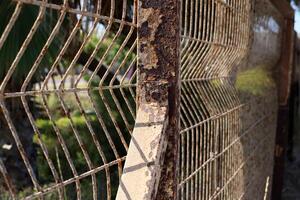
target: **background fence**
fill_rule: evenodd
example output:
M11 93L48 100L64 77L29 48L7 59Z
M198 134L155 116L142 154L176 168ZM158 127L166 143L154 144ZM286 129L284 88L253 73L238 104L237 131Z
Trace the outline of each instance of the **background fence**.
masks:
M276 122L276 111L277 107L276 88L272 73L280 55L280 49L282 18L276 9L267 1L243 1L219 2L208 1L200 3L200 12L194 11L199 5L186 2L184 6L187 10L183 16L185 20L182 47L181 75L182 79L181 116L180 169L179 196L183 199L264 199L265 190L269 190L268 182L272 175L273 154ZM200 25L186 25L191 21L196 23L198 19ZM199 13L200 16L189 16L191 13ZM256 13L253 17L251 8Z
M270 199L274 172L282 171L281 163L284 156L284 144L280 144L284 126L277 126L277 111L286 105L291 81L292 27L293 14L287 4L267 0L110 0L2 0L0 4L0 60L2 64L0 71L0 174L0 199L198 199Z

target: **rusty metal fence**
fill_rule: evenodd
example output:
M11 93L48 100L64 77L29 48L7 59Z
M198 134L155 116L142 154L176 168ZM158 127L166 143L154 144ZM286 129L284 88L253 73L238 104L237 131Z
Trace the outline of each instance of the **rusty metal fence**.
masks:
M291 20L280 6L287 4L267 0L64 0L1 0L0 5L0 168L0 199L204 199L271 199L274 159L280 150L275 145L278 103L282 106L288 97L290 70L290 55L285 55L283 48L288 49L292 41L288 41Z
M10 16L1 18L6 27L2 29L0 42L1 58L6 64L2 65L1 90L1 129L2 144L7 149L2 149L1 174L5 190L10 195L0 198L51 199L111 199L115 195L129 143L131 132L133 128L135 115L136 59L136 2L130 1L53 1L1 1L1 12ZM34 144L36 148L32 149Z

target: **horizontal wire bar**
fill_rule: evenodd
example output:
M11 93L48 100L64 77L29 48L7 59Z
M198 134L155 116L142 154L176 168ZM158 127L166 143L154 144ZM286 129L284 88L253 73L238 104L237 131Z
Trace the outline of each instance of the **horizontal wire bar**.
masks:
M218 77L211 77L195 78L185 78L180 81L183 82L195 82L200 81L198 82L205 81L209 81L219 79L226 79L235 78L232 76L220 76Z
M0 100L2 98L12 98L24 96L33 96L46 94L57 93L66 93L83 92L101 90L119 89L124 88L132 88L137 86L137 84L125 84L123 85L102 86L100 87L82 88L74 88L56 89L43 90L31 91L22 92L8 93L4 93L4 95L2 96L0 96Z
M190 40L200 42L206 44L217 46L219 46L225 48L232 48L240 50L248 50L248 48L245 48L238 45L232 45L220 43L209 41L204 40L197 38L195 38L187 36L182 35L181 38L182 38L186 40Z
M108 167L110 167L126 160L126 156L125 156L101 166L95 168L79 175L64 181L58 184L45 188L42 189L42 191L34 193L33 194L26 197L23 199L27 200L41 196L53 191L60 187L63 187L72 183L76 181L87 177L91 175L95 174L104 169Z
M230 114L230 113L240 109L248 104L242 104L240 105L235 107L231 109L226 111L227 112L220 113L206 119L194 125L184 129L180 131L180 134L182 134L190 130L200 126L205 123L211 121L215 119L217 119L228 114Z
M266 119L267 119L267 116L264 116L262 117L251 125L251 126L244 130L242 134L238 137L225 148L219 153L215 154L210 158L206 161L197 169L185 179L181 182L179 183L178 190L182 187L182 185L186 183L186 182L192 178L202 169L209 163L215 160L221 156L235 144L239 141L249 133L250 133L250 131L256 127Z
M267 140L269 136L270 138L270 135L266 135L259 143L259 144L255 146L255 149L251 152L251 156L250 154L245 160L244 158L244 161L238 168L234 173L228 180L224 185L222 188L220 188L216 194L210 198L210 200L213 199L217 199L215 198L219 196L219 195L230 183L237 175L239 172L246 164L250 159L251 158L255 155L254 153L259 149L258 147L262 145L265 141L266 140Z
M60 5L51 3L47 3L42 1L32 0L13 0L13 1L26 3L27 4L35 5L40 7L44 7L57 10L66 10L66 12L70 12L69 13L82 15L87 17L91 17L107 21L111 21L116 23L123 24L137 28L137 24L114 18L108 17L109 16L100 15L98 14L85 11L80 11L80 10L64 6L65 5Z

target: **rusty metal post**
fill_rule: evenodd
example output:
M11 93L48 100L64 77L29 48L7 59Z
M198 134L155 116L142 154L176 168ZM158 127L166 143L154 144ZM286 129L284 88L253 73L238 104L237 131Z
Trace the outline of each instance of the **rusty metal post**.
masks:
M164 79L168 80L169 87L168 88L168 106L169 110L168 114L169 118L169 123L166 130L167 144L167 148L162 168L162 175L159 182L157 200L170 199L177 199L177 171L179 135L180 125L179 119L180 105L180 81L179 83L180 75L180 0L159 0L161 7L160 6L161 11L165 16L161 18L165 20L161 27L159 28L157 34L163 36L156 44L167 51L161 51L160 56L162 62L161 67L165 68L164 70L167 76ZM152 2L152 6L155 7L155 1L151 0L141 0L147 2Z
M138 4L138 68L139 72L138 81L138 109L135 127L133 133L118 192L117 199L176 199L177 188L176 190L177 181L176 176L177 148L179 132L179 100L180 96L179 81L180 49L180 39L179 0L139 0Z
M284 163L286 155L288 137L289 113L289 107L288 102L290 94L290 90L292 77L293 60L294 42L294 13L292 9L287 2L278 0L272 0L272 2L277 9L281 12L285 19L285 26L283 30L283 34L282 49L281 58L279 62L278 79L279 80L278 87L278 93L279 103L277 125L276 140L274 156L273 184L272 189L272 199L277 200L281 200L282 186L283 188Z

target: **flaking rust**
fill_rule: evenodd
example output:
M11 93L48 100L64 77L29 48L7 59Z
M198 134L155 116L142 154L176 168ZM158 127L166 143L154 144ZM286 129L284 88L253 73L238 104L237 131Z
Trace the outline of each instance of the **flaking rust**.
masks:
M180 5L178 0L139 0L138 34L138 57L139 79L138 90L139 104L155 104L159 110L165 108L168 110L167 117L168 123L166 128L159 140L153 141L152 146L163 145L163 149L159 154L159 169L155 168L158 173L150 173L156 177L149 180L148 185L147 197L151 196L151 199L176 199L176 167L178 131L179 131L179 97L180 93L179 86L179 63L180 56L179 52L180 42L179 9ZM155 181L154 185L152 181Z
M179 33L179 0L139 0L138 15L138 87L137 95L138 97L138 109L136 122L128 152L121 181L123 185L120 185L116 199L176 199L176 177L177 137L179 130L179 62L180 58L179 54L180 40Z
M154 69L158 67L158 60L157 51L155 51L155 43L154 43L158 27L159 27L160 23L162 23L160 11L159 9L148 8L144 9L145 8L140 8L140 16L143 16L140 18L139 25L139 41L140 45L139 54L139 61L140 65L142 65L144 69L148 69L149 70L154 68Z
M167 94L169 89L176 81L176 74L175 70L179 64L179 52L178 48L179 44L179 21L177 0L157 0L153 1L145 0L140 0L139 3L138 30L138 57L139 79L139 97L141 101L152 102L159 102L161 106L165 106L168 100L168 96Z

